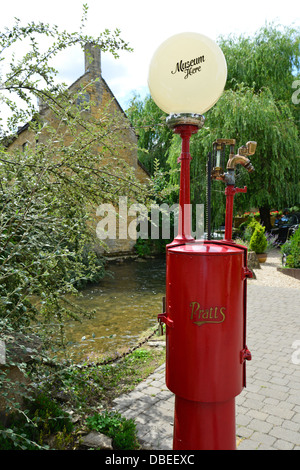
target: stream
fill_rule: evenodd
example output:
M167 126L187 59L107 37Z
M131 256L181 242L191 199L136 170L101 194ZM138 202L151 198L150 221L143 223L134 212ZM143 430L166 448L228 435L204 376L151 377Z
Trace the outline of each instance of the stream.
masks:
M84 318L81 323L71 319L66 326L66 335L68 343L75 355L81 360L98 361L101 357L117 352L123 352L137 344L140 334L149 328L157 324L157 315L162 312L162 298L165 294L165 257L143 260L125 261L119 264L110 264L107 270L108 274L100 283L91 287L84 289L82 297L76 298L74 302L81 308L88 310L96 310L92 319Z

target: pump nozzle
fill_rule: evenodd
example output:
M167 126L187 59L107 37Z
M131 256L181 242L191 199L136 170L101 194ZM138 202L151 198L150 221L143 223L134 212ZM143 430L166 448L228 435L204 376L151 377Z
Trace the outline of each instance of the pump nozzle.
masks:
M234 155L230 154L230 157L227 163L227 169L235 169L235 168L237 164L241 164L243 166L250 172L254 171L254 168L249 158L246 158L250 155L254 154L256 149L257 143L253 141L249 141L246 145L239 148L238 150L238 154Z
M236 165L239 164L240 164L246 168L249 172L254 171L254 168L251 162L248 158L241 155L235 155L229 159L227 165L227 169L235 169Z

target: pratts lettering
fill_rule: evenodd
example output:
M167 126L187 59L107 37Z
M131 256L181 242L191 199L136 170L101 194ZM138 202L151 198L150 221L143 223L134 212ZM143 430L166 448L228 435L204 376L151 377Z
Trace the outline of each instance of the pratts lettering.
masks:
M216 306L214 307L202 308L199 302L194 301L189 304L191 309L190 314L190 318L195 324L199 326L206 323L221 323L225 321L226 317L225 315L226 307L222 307Z

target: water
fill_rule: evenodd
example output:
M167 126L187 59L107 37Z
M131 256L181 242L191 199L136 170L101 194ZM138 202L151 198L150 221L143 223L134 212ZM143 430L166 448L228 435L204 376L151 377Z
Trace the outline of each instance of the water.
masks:
M78 306L87 310L96 310L93 319L84 318L81 324L75 321L69 321L66 330L67 339L70 343L72 349L81 359L98 360L102 357L111 353L122 352L137 344L138 338L142 332L157 324L157 315L162 312L162 298L165 294L165 262L164 258L134 261L127 261L121 264L110 265L108 269L112 276L106 276L98 285L85 289L82 297L75 300Z

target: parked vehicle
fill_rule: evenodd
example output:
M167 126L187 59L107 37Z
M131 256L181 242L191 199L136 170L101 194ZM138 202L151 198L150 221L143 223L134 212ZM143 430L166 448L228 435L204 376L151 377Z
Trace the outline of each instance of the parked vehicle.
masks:
M278 244L282 244L286 242L295 232L299 226L300 224L300 212L296 212L286 216L284 219L278 221L277 225L274 226L271 230L272 235L273 235L277 236L277 240Z

